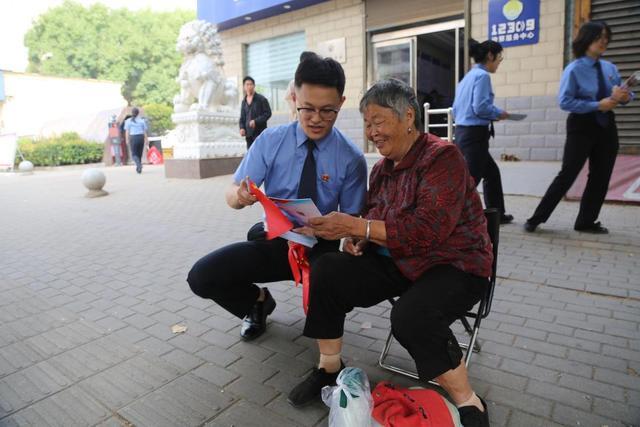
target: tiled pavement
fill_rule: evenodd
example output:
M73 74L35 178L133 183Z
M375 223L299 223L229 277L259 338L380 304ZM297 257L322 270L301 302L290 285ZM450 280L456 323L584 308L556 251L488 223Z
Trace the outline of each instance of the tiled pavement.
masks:
M0 426L30 425L45 426L310 426L327 424L327 409L321 402L299 411L286 404L285 394L312 366L317 357L313 342L300 336L303 322L299 290L288 283L269 285L278 303L267 333L253 344L239 341L238 321L209 302L192 295L184 279L192 263L210 250L241 238L262 212L259 207L237 211L227 208L222 198L229 176L199 181L165 180L161 167L147 167L139 177L130 167L106 169L108 198L85 199L78 168L25 176L0 175ZM538 199L512 196L506 201L520 224L502 227L498 283L492 312L480 333L484 351L473 358L470 374L474 388L489 401L492 426L640 426L640 207L605 205L602 217L613 233L599 237L572 232L571 225L578 205L564 201L547 225L535 236L521 232L521 222L532 210ZM388 326L388 304L353 312L347 320L344 351L349 365L364 367L373 383L384 379L407 385L416 383L378 369L375 364ZM393 354L400 364L408 364L404 351L394 347ZM170 326L180 323L188 327L184 334L173 334Z

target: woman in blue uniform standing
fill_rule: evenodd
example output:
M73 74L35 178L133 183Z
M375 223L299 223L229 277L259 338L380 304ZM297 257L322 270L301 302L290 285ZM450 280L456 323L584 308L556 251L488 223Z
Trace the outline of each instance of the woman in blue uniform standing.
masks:
M147 132L148 128L145 120L139 117L139 109L135 106L132 110L132 116L128 119L125 122L124 128L126 132L126 138L131 150L132 157L136 165L136 171L139 175L142 170L142 155L144 147L147 143Z
M551 184L532 216L527 221L524 227L526 231L533 232L540 223L545 223L561 199L570 188L587 160L589 160L589 173L587 183L581 199L579 212L573 228L578 231L604 235L609 231L597 219L607 192L619 145L614 113L614 108L629 101L632 94L628 89L620 87L621 79L616 66L601 58L611 39L611 32L606 23L592 21L582 25L571 47L576 59L565 68L561 79L558 100L561 109L570 113L565 124L567 134L561 169Z
M475 181L476 185L483 180L483 195L486 208L497 208L501 214L501 223L506 224L513 221L513 216L505 213L504 198L499 168L489 153L489 139L494 135L493 126L493 121L504 119L508 117L508 113L495 106L493 93L489 73L495 73L503 59L503 49L499 42L488 40L480 43L473 41L470 47L470 53L476 64L466 75L458 85L453 106L453 112L456 124L455 133L455 142L462 152L466 161L470 173Z

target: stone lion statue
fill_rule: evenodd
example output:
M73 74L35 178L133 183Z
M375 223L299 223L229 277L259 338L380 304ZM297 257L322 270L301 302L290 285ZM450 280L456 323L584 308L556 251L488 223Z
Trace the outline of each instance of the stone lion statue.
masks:
M174 97L174 111L178 113L193 110L230 111L234 110L237 104L238 91L235 85L226 79L222 68L224 64L220 38L214 25L203 20L194 20L182 25L175 48L184 55L184 61L180 68L177 80L180 85L180 93Z

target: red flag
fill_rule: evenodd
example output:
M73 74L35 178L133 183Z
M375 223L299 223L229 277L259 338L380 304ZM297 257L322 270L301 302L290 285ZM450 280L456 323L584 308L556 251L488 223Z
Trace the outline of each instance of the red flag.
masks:
M252 181L249 181L249 192L254 195L262 205L265 212L265 219L267 226L267 239L270 240L278 237L289 230L293 229L293 224L267 196L262 192L259 189Z

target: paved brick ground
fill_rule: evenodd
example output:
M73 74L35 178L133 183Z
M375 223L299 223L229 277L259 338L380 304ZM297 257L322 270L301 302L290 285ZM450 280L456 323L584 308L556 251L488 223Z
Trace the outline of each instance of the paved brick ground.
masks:
M0 175L0 426L30 425L45 426L309 426L326 425L327 409L320 403L299 411L286 404L285 394L312 366L317 357L313 342L301 336L303 321L299 290L287 282L269 286L278 303L266 335L253 344L242 343L238 337L238 320L190 292L184 278L193 262L210 250L243 237L247 228L262 214L259 206L238 212L227 208L222 198L229 176L200 181L165 180L161 167L147 167L139 177L128 167L107 169L109 197L86 200L80 181L81 169L67 169L28 176ZM483 352L474 357L470 372L475 389L489 401L492 426L609 426L640 425L640 219L638 207L606 205L602 217L613 233L596 237L571 231L577 204L563 202L548 224L536 235L524 234L519 226L538 201L531 197L509 197L507 202L520 224L502 227L498 283L492 312L481 333ZM363 367L374 383L385 378L400 384L416 384L375 367L388 326L388 305L353 311L346 325L345 352L349 365ZM393 348L393 358L403 365L411 365L401 348ZM173 334L169 328L178 322L189 327L184 334Z

